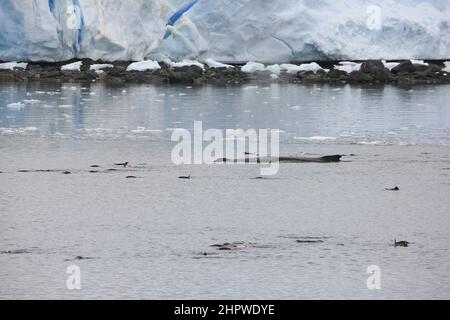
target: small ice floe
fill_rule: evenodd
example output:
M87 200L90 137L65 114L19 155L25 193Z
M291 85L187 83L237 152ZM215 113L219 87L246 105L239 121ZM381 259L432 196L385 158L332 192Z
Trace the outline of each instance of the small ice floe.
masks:
M384 64L385 68L386 68L390 71L394 68L398 66L401 63L397 62L387 62L384 60L381 62Z
M423 61L425 60L412 60L414 59L410 60L412 64L427 66L429 66L429 64L425 62Z
M235 68L231 65L225 64L214 60L209 58L210 59L206 59L205 62L208 66L210 68Z
M290 109L294 111L299 111L301 108L301 106L293 106L288 109Z
M444 62L445 68L441 71L446 72L450 72L450 61L445 61L447 62Z
M259 87L255 85L248 85L250 86L246 86L241 89L243 90L249 90L258 89Z
M265 71L266 69L264 65L265 64L249 61L251 62L247 62L247 64L241 67L241 71L245 73L253 73L259 71Z
M202 69L204 69L204 64L201 63L197 61L191 60L186 60L188 59L177 62L170 62L170 66L173 68L179 68L183 67L196 66Z
M17 110L19 110L25 107L25 104L21 102L17 102L15 103L11 103L7 105L7 108Z
M277 74L273 73L269 76L274 80L277 80L279 77Z
M339 65L334 66L334 69L344 71L348 73L350 73L354 71L360 71L362 64L363 63L358 63L347 61L342 61L344 62L339 62Z
M70 63L72 64L63 65L61 68L62 71L76 71L80 72L81 71L82 61L77 61L79 62Z
M375 145L373 146L381 145L385 145L386 143L382 141L378 140L375 140L371 141L360 141L355 144L362 145Z
M129 71L141 71L139 72L148 71L152 71L162 69L157 61L150 60L146 60L144 61L136 62L129 65L126 70Z
M320 136L313 136L311 137L295 137L294 139L298 140L313 141L334 141L338 139L336 137Z
M67 109L72 108L72 105L58 105L59 108Z
M26 104L38 104L43 102L41 100L33 99L30 99L22 101Z
M114 66L111 64L94 64L90 66L90 70L93 71L94 71L98 74L100 74L104 73L103 69L113 68Z
M15 69L26 69L28 65L28 63L9 62L8 62L4 63L0 63L0 70L11 70L11 71Z

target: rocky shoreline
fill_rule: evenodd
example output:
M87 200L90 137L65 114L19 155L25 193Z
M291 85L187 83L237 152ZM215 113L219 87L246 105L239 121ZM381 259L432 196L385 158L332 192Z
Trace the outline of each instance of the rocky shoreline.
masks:
M213 68L206 66L202 68L196 65L175 67L163 62L159 63L161 69L150 71L126 71L131 62L112 62L110 68L99 70L91 70L91 66L102 63L88 59L83 59L80 70L61 70L62 66L78 61L76 60L55 63L37 62L29 62L25 69L15 68L8 70L0 69L0 83L15 82L99 82L109 84L143 83L148 84L223 85L239 85L251 82L268 83L288 83L359 84L386 84L403 85L438 84L450 84L450 76L443 61L431 61L423 63L415 63L409 60L399 61L389 70L381 60L369 60L358 62L359 70L349 72L335 68L339 62L332 61L328 62L319 62L321 69L313 71L279 72L275 75L272 71L262 70L251 72L245 72L241 70L242 65L234 65L233 67Z

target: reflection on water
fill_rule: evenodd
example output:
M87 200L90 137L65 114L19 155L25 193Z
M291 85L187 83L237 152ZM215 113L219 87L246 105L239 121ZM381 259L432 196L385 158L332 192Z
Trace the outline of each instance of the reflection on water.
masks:
M99 85L36 85L0 85L0 298L45 299L53 298L200 299L288 299L311 298L418 299L450 297L450 201L450 147L449 86L416 87L411 90L397 87L267 86L249 86L241 88L128 86L118 88ZM170 160L170 129L178 127L192 128L194 120L203 120L204 128L270 128L282 130L282 152L286 154L346 154L345 162L329 164L283 164L275 177L259 180L259 166L174 166ZM67 267L74 264L82 268L82 291L66 290ZM382 273L381 290L368 290L366 284L370 264L379 266ZM393 248L394 238L412 242L409 248ZM126 169L113 164L129 160ZM400 191L384 191L397 185ZM177 179L190 174L193 179Z
M416 87L412 89L389 86L351 87L282 85L233 87L228 88L210 87L161 87L147 86L107 87L97 84L85 86L75 84L36 86L31 85L0 86L0 134L5 135L19 134L105 138L134 138L149 139L164 136L170 128L192 128L193 122L202 120L205 128L257 128L273 128L282 130L282 140L287 143L305 142L391 144L431 144L450 145L450 86Z

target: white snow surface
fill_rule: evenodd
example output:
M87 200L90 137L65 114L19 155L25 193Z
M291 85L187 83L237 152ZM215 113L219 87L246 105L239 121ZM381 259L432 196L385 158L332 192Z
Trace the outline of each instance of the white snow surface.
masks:
M312 63L303 64L299 65L289 64L283 64L281 65L281 69L291 74L295 74L299 72L302 72L311 71L315 73L320 70L324 70L324 71L328 72L329 70L321 68L316 62L312 62Z
M90 66L90 70L93 71L100 71L104 69L111 68L115 67L111 64L94 64Z
M158 62L151 60L147 60L143 61L137 62L131 64L127 67L127 71L141 71L139 72L148 71L152 71L156 70L161 69L161 68Z
M222 63L214 60L214 59L209 58L205 60L205 62L208 66L210 68L235 68L231 65Z
M450 61L446 61L445 63L444 61L445 67L443 70L445 72L449 72L450 74Z
M202 69L204 69L204 64L201 63L197 61L187 59L177 62L170 62L169 66L170 65L173 68L179 68L189 66L196 66Z
M385 68L389 69L390 72L393 68L394 68L398 66L401 63L397 62L390 62L382 61L385 67Z
M26 69L28 65L28 63L9 62L8 62L6 63L0 63L0 70L14 70L15 68L20 69Z
M33 61L37 60L60 61L75 58L91 58L95 60L113 61L120 60L133 61L170 59L177 62L186 59L202 61L207 58L226 63L253 61L268 63L286 63L299 61L383 59L387 60L406 59L450 59L450 1L446 0L230 0L200 0L173 26L171 35L164 39L167 29L166 24L171 15L186 4L189 0L95 0L1 0L0 8L0 61ZM375 5L380 7L380 15L375 17L369 7ZM75 20L71 14L72 5L80 8Z
M78 61L76 62L62 66L61 69L63 71L78 71L78 73L81 69L82 63L82 61Z
M340 70L345 72L350 73L354 71L360 71L362 63L358 63L347 61L342 61L344 62L339 62L339 65L334 66L334 69Z
M245 64L245 65L241 67L241 71L247 73L253 73L259 71L265 71L266 69L265 65L264 64L251 61L250 61Z

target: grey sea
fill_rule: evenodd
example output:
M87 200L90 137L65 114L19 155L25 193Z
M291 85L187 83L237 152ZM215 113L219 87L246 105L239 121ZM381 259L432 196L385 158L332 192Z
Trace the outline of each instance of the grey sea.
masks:
M450 86L430 86L407 88L390 86L250 85L239 87L132 86L112 87L93 83L89 85L73 84L0 84L0 299L410 299L450 299ZM345 155L341 163L307 163L281 164L279 174L261 179L259 165L173 165L171 158L172 147L171 134L176 127L192 130L194 121L202 121L205 129L279 129L281 155L319 156L337 154ZM80 269L81 290L69 290L67 284L71 265ZM394 239L409 241L409 247L394 247ZM375 275L380 286L370 286ZM126 167L114 165L121 162L130 162ZM398 191L385 191L398 186ZM190 175L192 179L178 179Z

